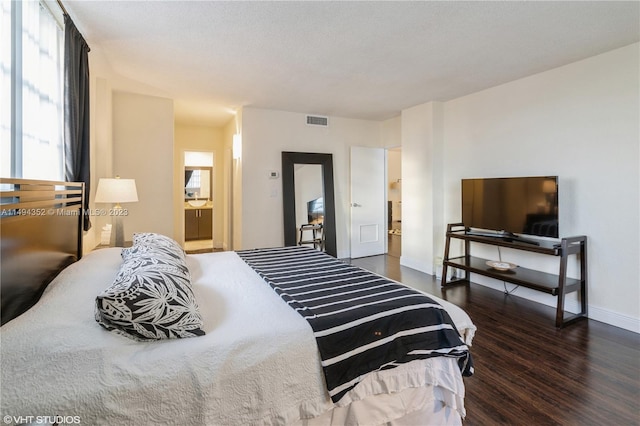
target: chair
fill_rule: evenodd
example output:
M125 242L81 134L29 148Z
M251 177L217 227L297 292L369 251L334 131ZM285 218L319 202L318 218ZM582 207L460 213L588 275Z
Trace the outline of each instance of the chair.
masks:
M324 249L324 239L323 224L302 224L299 229L299 234L298 245L313 245L314 248L323 251Z

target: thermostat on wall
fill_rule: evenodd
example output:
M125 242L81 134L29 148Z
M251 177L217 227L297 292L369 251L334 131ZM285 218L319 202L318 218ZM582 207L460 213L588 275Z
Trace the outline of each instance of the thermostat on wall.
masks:
M277 179L279 176L279 172L277 171L270 171L269 174L269 178L272 179Z

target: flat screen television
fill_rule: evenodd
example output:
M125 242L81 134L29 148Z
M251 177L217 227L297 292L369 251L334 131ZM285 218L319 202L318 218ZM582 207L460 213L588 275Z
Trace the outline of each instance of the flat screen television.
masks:
M313 224L323 223L324 215L324 207L323 198L321 197L307 202L307 209L308 223Z
M558 176L540 176L538 177L521 177L462 179L462 221L467 228L471 228L469 232L482 235L511 237L516 238L516 234L521 234L544 237L559 238L558 221ZM484 233L483 230L494 231Z

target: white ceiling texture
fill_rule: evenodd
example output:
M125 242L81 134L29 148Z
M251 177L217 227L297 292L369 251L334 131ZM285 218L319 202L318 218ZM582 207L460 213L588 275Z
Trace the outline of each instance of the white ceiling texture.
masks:
M397 116L403 109L431 101L445 101L640 41L640 2L593 1L490 2L478 1L369 2L290 1L286 2L160 1L62 1L95 54L120 78L136 81L175 101L176 121L185 123L218 126L227 122L235 109L246 106L341 117L382 120Z

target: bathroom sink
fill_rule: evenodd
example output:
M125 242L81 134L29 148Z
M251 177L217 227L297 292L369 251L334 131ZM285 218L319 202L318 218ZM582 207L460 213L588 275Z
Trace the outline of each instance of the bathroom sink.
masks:
M193 207L201 207L205 205L207 200L189 200L188 203L190 205Z

